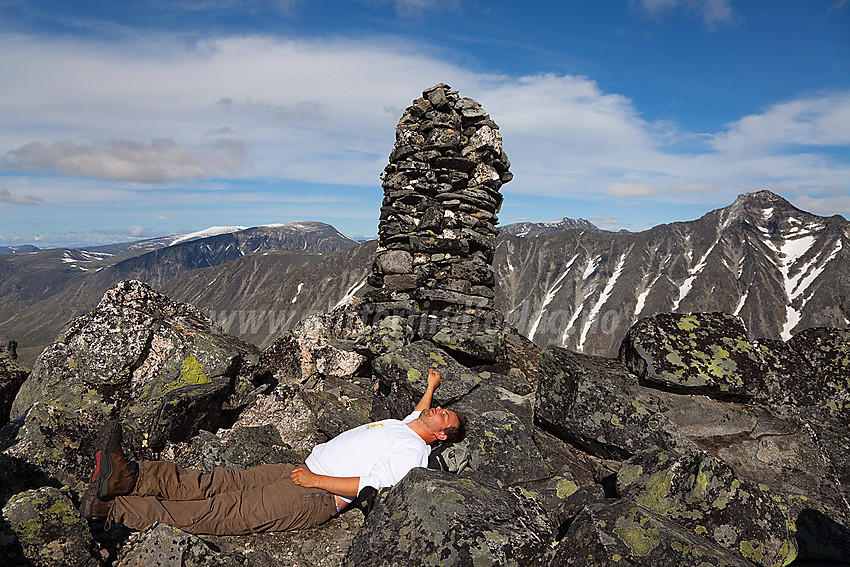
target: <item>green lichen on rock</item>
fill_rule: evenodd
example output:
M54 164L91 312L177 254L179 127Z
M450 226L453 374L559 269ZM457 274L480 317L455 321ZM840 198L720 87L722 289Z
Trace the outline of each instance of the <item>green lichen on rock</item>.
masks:
M167 393L178 388L189 385L207 384L211 382L210 377L205 374L203 365L198 361L194 355L184 358L178 379L165 386L163 393Z
M678 456L654 450L649 450L636 455L622 466L617 476L617 489L620 494L636 501L640 506L673 520L692 533L702 535L735 552L745 553L746 557L759 563L773 567L783 567L796 557L796 539L781 499L756 484L739 478L729 466L717 458L701 452Z
M12 497L3 508L3 517L20 544L24 554L33 564L49 567L63 567L70 565L85 567L94 567L99 564L89 551L92 547L92 536L87 523L78 513L67 494L56 488L47 487L21 493Z
M718 396L753 397L764 389L764 369L757 349L750 343L740 319L723 313L701 313L697 314L663 314L641 320L630 329L620 349L620 357L632 371L648 382L677 391L690 391Z
M386 494L368 517L352 542L345 557L344 565L362 567L385 565L488 565L519 566L537 563L551 551L549 544L554 540L554 532L542 510L533 500L522 497L521 493L486 485L469 478L459 478L452 474L414 468L404 479Z
M603 566L623 564L635 567L655 567L663 565L675 565L679 567L699 567L720 566L751 567L752 563L741 556L695 534L682 529L679 525L663 515L659 515L639 506L627 499L622 499L610 504L598 504L587 506L575 517L565 537L556 548L552 565L582 565ZM572 542L582 542L578 546Z

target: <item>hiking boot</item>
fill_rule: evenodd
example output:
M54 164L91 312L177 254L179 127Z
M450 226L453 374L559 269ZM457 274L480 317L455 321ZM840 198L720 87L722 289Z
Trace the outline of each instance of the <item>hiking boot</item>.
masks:
M119 423L111 420L104 429L105 439L101 441L101 447L95 454L96 468L92 477L96 499L108 500L120 495L126 495L131 493L135 485L138 473L138 466L136 462L128 461L121 447L122 437L122 429Z
M113 502L111 501L103 501L96 497L92 491L87 491L87 492L82 499L79 511L84 518L97 520L106 518L112 506Z

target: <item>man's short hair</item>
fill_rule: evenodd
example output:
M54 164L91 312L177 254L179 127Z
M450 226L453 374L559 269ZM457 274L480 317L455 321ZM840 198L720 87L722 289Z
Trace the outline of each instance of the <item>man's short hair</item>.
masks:
M445 441L449 443L456 443L461 441L465 438L468 424L468 418L463 414L458 412L454 412L458 419L458 426L451 425L445 428L444 432L447 436Z

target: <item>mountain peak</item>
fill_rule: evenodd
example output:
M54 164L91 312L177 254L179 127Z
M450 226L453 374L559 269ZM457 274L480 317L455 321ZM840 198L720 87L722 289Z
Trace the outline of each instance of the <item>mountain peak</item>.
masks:
M780 225L788 225L788 219L798 219L793 222L812 222L817 219L817 215L800 210L784 198L768 190L762 190L757 192L745 193L738 196L732 205L719 210L722 226L726 227L735 222L745 222L753 226L765 226L769 224L776 224L774 220L778 221ZM775 231L777 226L771 230Z
M752 207L759 207L763 208L774 207L790 207L795 208L789 201L767 189L754 192L744 193L738 196L732 206L739 205L744 205Z

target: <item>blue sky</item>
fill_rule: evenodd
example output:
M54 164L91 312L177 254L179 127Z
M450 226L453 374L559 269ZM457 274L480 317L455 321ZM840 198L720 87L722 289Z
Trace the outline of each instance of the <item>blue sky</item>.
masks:
M606 229L642 230L661 223L693 219L732 202L739 193L769 188L807 211L850 218L850 0L621 0L558 2L509 2L466 0L186 0L92 1L0 0L0 246L34 244L42 247L84 245L191 232L213 226L249 226L299 220L322 220L353 236L375 235L382 192L378 175L386 164L400 113L425 88L442 81L482 104L500 126L515 179L505 186L500 223L582 217Z

